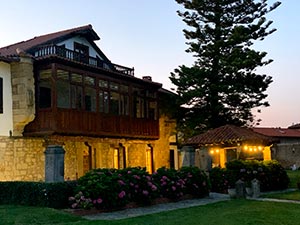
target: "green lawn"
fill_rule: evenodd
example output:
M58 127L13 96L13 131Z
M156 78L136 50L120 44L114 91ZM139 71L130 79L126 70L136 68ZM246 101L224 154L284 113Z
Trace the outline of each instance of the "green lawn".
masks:
M288 170L286 171L290 179L289 189L290 188L297 188L297 182L300 182L300 170L294 170L296 171Z
M0 224L10 225L11 224L19 225L54 224L60 225L65 224L71 225L75 224L88 225L145 225L149 224L154 225L183 225L181 224L190 225L209 225L213 224L224 225L258 225L256 224L265 225L294 225L299 223L300 219L300 205L294 204L267 202L244 200L230 200L232 201L221 202L204 206L195 207L187 209L182 209L174 211L155 214L128 219L115 221L89 221L67 213L53 209L15 206L0 206Z

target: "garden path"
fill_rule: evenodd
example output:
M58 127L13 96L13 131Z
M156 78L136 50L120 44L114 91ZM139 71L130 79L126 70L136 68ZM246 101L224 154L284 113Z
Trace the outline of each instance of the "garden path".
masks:
M83 218L85 218L89 220L116 220L134 217L156 213L191 207L213 203L221 201L225 201L230 200L229 195L216 193L210 193L209 197L198 199L194 199L184 200L177 202L167 203L148 206L144 207L132 208L118 211L114 212L103 212L98 214L88 215L83 216Z

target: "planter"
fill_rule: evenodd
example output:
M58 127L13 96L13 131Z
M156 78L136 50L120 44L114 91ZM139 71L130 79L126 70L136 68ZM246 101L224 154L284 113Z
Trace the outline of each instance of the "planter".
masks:
M234 188L230 188L228 189L228 193L230 197L231 198L235 198L236 196L236 189Z
M246 187L246 192L247 196L252 197L253 193L252 188L250 187Z

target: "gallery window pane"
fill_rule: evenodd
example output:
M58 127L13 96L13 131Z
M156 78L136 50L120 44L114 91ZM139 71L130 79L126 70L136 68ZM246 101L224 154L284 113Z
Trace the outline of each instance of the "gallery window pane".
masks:
M61 80L57 80L56 82L57 100L57 107L62 108L70 108L70 84Z
M52 72L49 68L48 70L44 70L40 71L39 75L40 77L40 79L48 79L52 77Z
M46 79L44 80L40 80L39 87L39 108L50 108L51 106L51 89L52 85L51 84L51 80Z
M61 70L57 70L57 77L58 79L62 79L68 81L69 81L69 72L67 71Z
M96 85L95 84L95 78L94 77L86 76L85 79L85 84L92 86Z
M86 111L90 111L95 112L96 110L96 90L92 88L87 87L85 90L85 109Z
M120 88L119 87L118 83L112 82L110 82L110 89L116 91Z
M99 80L99 87L104 88L108 88L108 81L103 80Z
M82 75L80 74L72 73L71 76L71 81L74 82L78 83L82 83Z
M111 92L110 95L110 113L116 115L120 114L119 113L119 93L115 92Z
M101 112L108 113L109 109L109 97L108 92L104 91L100 91L99 94L99 111Z

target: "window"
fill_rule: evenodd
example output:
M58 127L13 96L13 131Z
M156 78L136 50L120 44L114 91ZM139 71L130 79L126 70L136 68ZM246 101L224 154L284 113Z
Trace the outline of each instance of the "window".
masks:
M95 112L96 110L96 90L92 88L88 87L85 90L85 109L86 111L90 111Z
M4 78L0 77L0 113L3 113L3 79Z
M57 80L56 82L57 100L57 107L60 108L70 108L70 84L61 80Z
M88 63L89 63L89 47L85 45L75 42L74 43L74 60L81 62Z
M40 76L39 93L39 98L38 96L39 102L39 108L50 108L52 103L52 83L51 79L52 75L51 70L43 70L45 71L40 71L39 78Z
M111 114L116 115L120 114L119 113L119 93L115 92L110 92L110 110L109 110Z
M99 111L104 113L108 113L109 111L109 95L107 91L104 91L100 90L99 93Z

